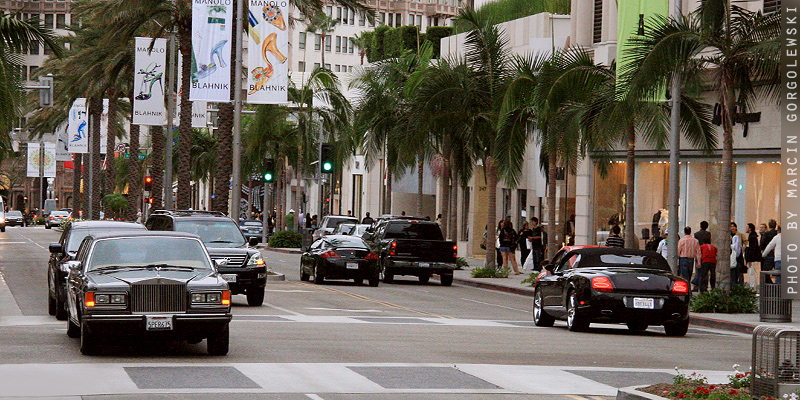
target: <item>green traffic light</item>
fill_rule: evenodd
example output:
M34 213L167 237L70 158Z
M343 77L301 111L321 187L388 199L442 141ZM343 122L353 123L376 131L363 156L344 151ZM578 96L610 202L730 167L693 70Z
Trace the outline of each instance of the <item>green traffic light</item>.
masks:
M264 175L265 181L272 181L273 177L271 173L267 173Z
M331 171L333 166L331 162L324 162L322 167L324 171Z

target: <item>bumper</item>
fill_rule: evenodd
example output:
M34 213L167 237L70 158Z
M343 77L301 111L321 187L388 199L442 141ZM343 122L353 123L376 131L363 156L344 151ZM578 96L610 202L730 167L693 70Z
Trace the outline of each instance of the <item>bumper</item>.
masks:
M683 296L673 296L638 294L611 293L597 292L593 291L589 304L580 308L579 312L594 322L624 323L633 322L645 323L649 325L657 325L684 320L689 317L689 295ZM634 298L653 299L653 309L634 307Z
M326 260L320 267L320 272L324 275L326 279L367 279L379 277L379 267L377 261L334 260L336 261ZM358 268L353 268L353 264L357 264ZM350 268L347 267L350 263Z
M23 220L18 220L6 219L5 225L8 226L22 226L23 224Z
M236 281L228 281L228 285L233 295L234 294L242 293L246 288L262 288L266 286L267 278L267 269L265 265L253 268L226 268L222 267L218 268L219 274L225 278L225 275L236 275Z
M416 261L409 261L395 260L388 258L385 261L385 265L386 272L395 275L412 275L417 276L435 274L448 274L452 275L453 271L456 267L455 262L451 263Z
M115 334L153 334L174 336L179 338L198 337L206 337L217 332L225 327L230 321L233 316L229 313L210 313L206 314L171 314L173 330L146 331L146 315L86 315L82 316L82 322L87 325L92 334L110 333ZM153 315L171 315L167 313Z

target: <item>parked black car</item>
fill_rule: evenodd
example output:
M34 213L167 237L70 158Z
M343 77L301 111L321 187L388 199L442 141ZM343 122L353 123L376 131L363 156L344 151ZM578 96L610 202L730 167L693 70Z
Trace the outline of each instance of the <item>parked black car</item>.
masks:
M69 225L62 234L58 243L54 243L49 246L50 256L48 266L48 310L50 315L55 315L58 320L67 320L66 297L66 280L69 270L67 262L73 260L83 239L90 235L120 231L147 230L143 225L135 223L115 221L76 221Z
M80 350L84 354L96 353L102 340L129 334L161 335L194 343L207 339L208 353L212 355L226 355L229 349L230 295L226 282L220 277L199 237L183 233L165 232L129 231L104 234L92 234L83 239L74 261L69 261L68 290L68 336L81 338Z
M373 244L374 250L380 256L383 279L384 283L391 283L396 275L408 275L417 276L420 282L427 283L433 274L439 274L442 286L451 286L453 281L453 272L456 267L457 247L456 242L444 240L441 230L436 222L408 219L390 219L381 221L374 225L371 232L366 232L362 237Z
M186 210L155 210L145 222L147 229L155 231L173 231L184 232L198 235L205 245L212 259L218 263L218 269L223 278L228 282L232 294L246 294L249 306L261 306L264 300L267 277L267 268L260 252L248 246L248 243L253 246L261 240L252 237L248 242L244 237L237 223L232 219L219 212Z
M263 222L258 220L240 220L240 228L243 234L248 241L254 238L260 243L263 237Z
M25 222L24 217L21 211L17 210L12 210L5 213L5 222L7 226L24 226Z
M588 329L590 323L625 323L632 331L643 331L650 325L663 325L668 336L684 336L688 331L690 291L688 282L672 273L665 259L654 251L594 247L590 248L573 248L561 250L545 268L547 272L540 275L535 287L533 317L536 326L552 326L555 319L565 320L570 331L582 331Z
M312 244L308 250L301 255L301 281L308 281L312 275L315 283L320 284L326 279L353 279L357 285L361 285L366 278L370 286L378 287L380 277L380 267L377 255L371 251L369 245L360 238L347 235L327 235Z

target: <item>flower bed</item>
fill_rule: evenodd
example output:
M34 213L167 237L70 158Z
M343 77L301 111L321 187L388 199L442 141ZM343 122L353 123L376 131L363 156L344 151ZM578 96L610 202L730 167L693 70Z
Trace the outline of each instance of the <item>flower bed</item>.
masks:
M750 372L743 372L739 371L739 365L734 365L734 373L729 376L729 383L721 384L709 384L705 376L695 373L686 375L677 368L678 373L675 377L672 384L661 383L638 389L643 392L674 400L750 400Z

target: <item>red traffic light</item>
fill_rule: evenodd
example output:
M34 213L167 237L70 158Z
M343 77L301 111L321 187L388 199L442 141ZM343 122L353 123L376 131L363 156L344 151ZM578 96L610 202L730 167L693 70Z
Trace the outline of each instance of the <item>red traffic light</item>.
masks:
M145 177L144 186L144 190L149 192L150 190L151 192L153 179L151 176L147 176Z
M145 179L145 183L148 184L152 183L152 177L148 176L146 176Z

